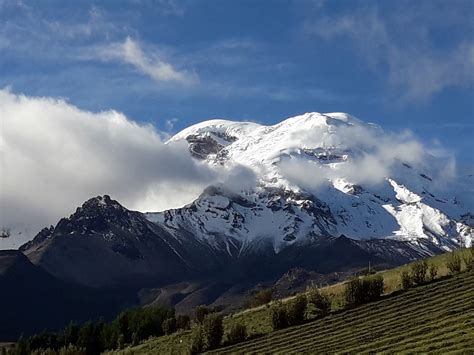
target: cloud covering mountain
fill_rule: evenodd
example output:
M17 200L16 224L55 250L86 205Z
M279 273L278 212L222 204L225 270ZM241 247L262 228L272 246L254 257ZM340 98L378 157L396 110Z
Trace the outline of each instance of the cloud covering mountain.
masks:
M95 113L81 110L61 99L30 97L15 94L3 89L0 93L0 114L2 126L0 140L1 161L0 226L8 228L28 231L29 238L37 232L42 226L56 222L59 217L73 212L72 208L94 195L108 193L120 199L126 206L136 209L157 210L178 206L191 201L210 183L218 179L218 172L192 159L184 143L165 144L163 135L149 125L140 125L130 120L122 114L113 110Z
M455 176L455 165L453 159L433 158L411 132L387 133L375 125L365 123L345 114L309 114L292 118L273 126L219 120L204 122L182 131L171 139L150 125L140 125L117 111L91 112L82 110L61 99L23 96L5 89L0 92L0 114L2 118L1 151L2 177L0 226L14 231L10 240L4 240L2 247L17 246L34 235L44 226L55 223L60 217L72 213L72 208L94 195L109 194L129 208L144 211L157 211L180 207L195 200L208 185L222 184L237 193L252 189L261 184L308 191L317 195L328 186L336 186L341 178L349 184L379 187L389 177L397 176L401 163L416 167L420 171L430 171L430 188L433 193L452 183ZM204 156L194 159L201 153L195 149L204 149ZM222 149L231 144L231 150Z

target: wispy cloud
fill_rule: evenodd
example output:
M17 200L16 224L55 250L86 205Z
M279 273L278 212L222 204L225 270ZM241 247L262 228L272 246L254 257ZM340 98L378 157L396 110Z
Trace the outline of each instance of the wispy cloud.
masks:
M139 43L128 36L124 42L116 43L102 47L98 51L99 58L106 61L115 60L131 65L144 74L159 82L175 82L185 84L195 84L199 82L199 77L194 73L177 69L170 63L163 60L156 54L146 54L142 49Z
M169 132L172 131L175 125L178 121L178 118L170 118L172 119L167 119L165 122L165 126L167 131Z
M377 7L360 9L351 13L337 16L324 16L306 22L304 26L305 33L326 40L350 39L352 43L359 52L365 62L375 71L385 73L388 81L403 92L402 97L407 100L424 100L447 88L472 84L474 80L474 42L468 37L461 41L452 40L451 48L435 49L430 38L430 32L437 26L446 26L446 21L440 12L439 17L429 19L428 23L419 21L419 16L407 16L397 13L385 18L380 16ZM417 9L412 9L415 14Z

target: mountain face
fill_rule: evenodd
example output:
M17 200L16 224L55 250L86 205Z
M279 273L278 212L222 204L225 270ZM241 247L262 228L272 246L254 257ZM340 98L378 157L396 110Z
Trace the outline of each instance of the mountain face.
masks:
M238 240L245 246L269 237L275 250L279 251L293 244L305 243L315 237L345 235L356 240L383 239L410 241L415 245L421 241L428 241L443 249L470 244L473 236L472 175L465 182L459 179L447 182L440 172L448 169L443 163L426 153L414 158L408 142L391 147L398 141L388 138L378 126L367 124L351 116L341 113L324 114L311 113L289 119L273 126L217 120L207 121L188 128L174 136L171 141L187 140L192 156L214 166L244 166L256 175L255 186L233 196L215 190L203 195L188 207L148 216L152 221L160 222L168 229L185 228L200 239L216 245L227 240L229 249Z
M90 286L152 287L187 280L223 279L258 280L279 277L290 268L301 267L325 273L366 265L368 261L381 264L395 264L472 243L473 225L471 181L456 180L446 184L440 173L440 161L426 153L414 159L411 151L392 146L394 140L386 139L380 128L341 113L323 114L311 113L288 119L274 126L219 120L207 121L186 129L170 139L169 144L181 141L187 142L190 154L199 162L216 169L233 172L227 181L209 187L193 202L181 208L155 213L141 213L128 210L107 196L99 196L88 201L68 218L62 219L56 226L43 230L30 242L20 247L30 260L58 278ZM379 164L366 164L375 159Z

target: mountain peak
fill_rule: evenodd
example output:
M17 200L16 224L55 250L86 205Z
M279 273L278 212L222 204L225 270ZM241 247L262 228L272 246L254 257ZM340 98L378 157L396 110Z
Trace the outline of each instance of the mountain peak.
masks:
M97 210L118 209L123 209L123 208L120 204L120 203L115 200L111 199L109 195L107 195L99 196L101 195L91 198L85 202L84 202L82 206L78 208L78 212L80 210L84 211L93 210Z

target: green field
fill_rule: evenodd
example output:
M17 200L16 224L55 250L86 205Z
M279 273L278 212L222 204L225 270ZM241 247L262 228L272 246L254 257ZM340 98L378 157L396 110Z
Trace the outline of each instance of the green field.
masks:
M383 300L350 310L342 310L344 283L333 285L322 290L333 299L333 313L325 318L276 332L272 332L268 305L250 309L225 317L224 324L226 331L236 322L246 325L248 333L254 339L226 348L220 348L215 352L255 352L259 353L272 352L344 352L357 353L367 351L393 352L431 352L442 347L444 351L465 350L469 353L474 352L474 272L465 273L449 278L444 278L447 274L446 262L448 253L428 259L430 263L438 265L440 279L430 284L414 288L397 294L401 287L399 274L402 270L408 269L410 265L379 272L384 278L386 296ZM157 353L180 354L188 353L190 346L190 331L182 331L172 335L151 339L135 347L120 350L120 354L142 354Z
M370 352L435 353L459 352L472 354L474 350L474 272L461 274L391 296L377 302L361 306L353 309L337 312L326 317L306 324L270 333L261 337L225 348L218 349L216 353L358 353Z

